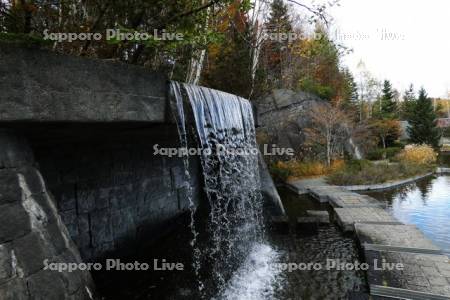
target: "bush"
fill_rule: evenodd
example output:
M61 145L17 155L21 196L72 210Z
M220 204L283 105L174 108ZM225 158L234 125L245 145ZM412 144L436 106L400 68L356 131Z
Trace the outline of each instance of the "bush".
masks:
M430 166L403 162L394 164L390 163L384 163L374 164L372 163L363 165L360 169L348 165L343 169L327 177L327 183L338 185L356 185L375 184L407 178L430 172L433 168Z
M273 164L270 168L271 173L276 180L281 181L285 181L289 179L295 178L312 177L317 176L326 175L341 169L344 167L344 160L337 160L333 161L331 166L327 167L324 163L318 161L304 162L295 160L285 161L287 162L279 161Z
M387 147L386 149L380 148L378 148L369 152L367 155L367 159L372 160L381 160L385 158L388 159L395 157L402 149L401 147Z
M413 145L407 145L397 156L397 160L401 162L413 164L426 165L432 164L436 162L438 154L434 150L431 146L425 144L421 145L411 144Z

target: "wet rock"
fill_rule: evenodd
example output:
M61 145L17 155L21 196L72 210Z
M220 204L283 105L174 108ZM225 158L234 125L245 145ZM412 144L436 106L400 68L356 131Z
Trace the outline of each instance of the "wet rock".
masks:
M289 231L290 226L289 219L287 216L272 216L271 219L271 228L275 231L279 233L288 233Z
M328 224L330 223L330 219L329 214L327 211L309 210L306 211L306 212L308 216L315 218L316 218L317 222L323 224Z

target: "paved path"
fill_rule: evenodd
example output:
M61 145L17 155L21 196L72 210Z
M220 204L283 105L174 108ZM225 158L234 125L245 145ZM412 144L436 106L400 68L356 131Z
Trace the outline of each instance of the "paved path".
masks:
M355 232L363 251L365 261L368 265L367 276L370 287L370 292L374 299L450 299L450 262L448 257L441 254L441 250L422 234L414 225L406 225L398 221L383 208L383 204L375 199L365 195L360 195L349 191L342 187L328 185L322 180L297 181L289 184L291 189L300 193L308 193L320 202L328 202L333 208L336 222L344 231Z

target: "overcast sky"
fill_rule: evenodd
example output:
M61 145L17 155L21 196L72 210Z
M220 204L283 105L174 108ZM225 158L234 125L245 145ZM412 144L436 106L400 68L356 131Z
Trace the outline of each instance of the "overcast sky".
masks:
M397 89L403 92L411 82L415 85L416 90L423 85L428 92L429 96L436 97L445 97L450 89L450 0L341 0L341 6L332 8L330 12L334 19L334 24L331 32L337 40L355 51L344 58L345 63L356 75L358 62L362 59L371 73L379 79L389 79ZM381 36L383 32L391 33L389 38ZM342 34L346 34L346 38L342 38Z

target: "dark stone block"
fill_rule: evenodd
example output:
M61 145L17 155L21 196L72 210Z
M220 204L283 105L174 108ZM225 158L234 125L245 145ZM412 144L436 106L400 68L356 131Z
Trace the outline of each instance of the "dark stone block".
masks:
M0 286L5 283L7 279L11 278L14 274L13 275L12 262L12 256L10 246L9 244L2 244L4 245L0 245Z
M132 185L128 185L126 186L119 186L112 189L111 188L110 199L110 203L111 207L116 208L122 208L128 206L129 206L129 204L128 200L130 199L130 195L132 195Z
M184 168L180 167L181 166L178 166L171 168L172 184L172 185L174 189L176 189L180 188L185 185L187 184L186 179L185 173L184 172Z
M96 205L96 209L101 209L109 207L110 189L108 188L102 188L99 190L99 194L95 204Z
M60 228L57 223L48 224L45 228L50 239L49 241L52 245L54 255L58 255L62 253L66 248L66 241L63 235L64 234ZM69 232L70 234L70 229Z
M31 227L30 220L29 216L23 207L19 204L7 204L0 207L0 243L13 240L26 234L31 231Z
M43 211L45 213L45 217L46 217L45 223L54 223L56 222L56 218L54 209L50 206L50 201L53 201L47 193L40 193L42 194L37 194L33 195L30 201L35 201Z
M35 273L39 270L44 267L43 263L46 258L50 258L52 255L51 250L51 245L46 242L40 237L38 233L33 232L21 238L14 241L13 245L17 259L18 264L23 271L26 277L27 275Z
M63 281L59 272L48 270L41 270L27 279L27 284L30 294L33 300L59 300L68 298L66 292L65 294L66 286Z
M29 294L25 280L21 278L16 278L14 279L9 281L4 284L0 284L0 293L1 299L10 300L29 300L31 299Z
M178 198L178 210L182 210L190 208L189 207L189 190L188 186L183 186L185 187L180 188L177 190ZM193 196L191 195L190 195L191 197Z
M22 191L20 187L17 173L13 171L9 170L0 170L0 205L7 203L15 202L17 201L21 201L22 197Z
M100 246L101 244L113 241L112 224L111 214L109 210L103 210L99 211L91 213L91 230L90 230L92 237L92 243L94 248Z
M134 208L125 208L118 211L114 211L112 214L112 223L115 240L116 239L127 237L132 238L130 239L135 239L136 231L135 221L136 209Z
M307 210L306 212L309 217L311 217L316 218L317 222L323 224L328 224L330 223L330 219L328 211L312 210Z
M0 76L10 75L0 80L0 107L2 121L37 121L112 122L137 121L166 122L166 78L160 74L149 72L145 68L82 58L60 55L47 51L2 44L0 48L1 65ZM34 84L25 84L30 81Z
M288 233L289 231L290 226L289 219L287 216L272 216L271 221L271 229L279 233Z
M27 142L21 137L17 136L13 133L5 130L0 130L0 143L1 147L0 152L0 168L8 168L21 167L27 165L32 165L34 162L34 158L31 150ZM0 100L0 105L6 103L1 103Z
M26 184L32 195L33 194L40 194L44 192L45 192L45 186L43 185L42 178L38 172L34 167L22 167L18 172L18 173L23 175Z
M82 190L78 190L77 194L78 208L78 212L80 213L84 213L93 211L95 208L95 199L96 199L98 195L98 191L97 190L85 189L80 189Z
M58 211L62 211L72 210L76 208L76 201L75 186L70 184L68 185L61 186L56 190L56 192L54 188L53 192L58 204Z
M69 224L76 224L78 223L77 220L78 217L75 209L72 210L66 211L64 211L59 213L63 222L66 226Z

